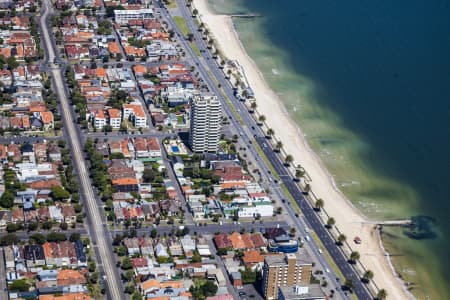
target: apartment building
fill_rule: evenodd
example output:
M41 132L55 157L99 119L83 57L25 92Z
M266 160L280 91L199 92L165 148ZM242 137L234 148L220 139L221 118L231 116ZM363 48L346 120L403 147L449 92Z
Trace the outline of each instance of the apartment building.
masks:
M142 20L153 19L154 17L153 10L151 9L139 9L137 10L114 10L115 22L121 25L127 25L130 20Z
M221 108L221 104L217 96L210 94L203 94L201 95L195 95L192 102L191 113L191 121L190 144L193 151L198 153L209 152L216 152L218 149L218 144L220 137L221 119L222 115Z
M269 255L265 257L263 269L263 292L266 299L271 300L278 299L278 287L301 285L308 285L310 281L312 266L311 258L306 253L298 254L291 253L283 255Z

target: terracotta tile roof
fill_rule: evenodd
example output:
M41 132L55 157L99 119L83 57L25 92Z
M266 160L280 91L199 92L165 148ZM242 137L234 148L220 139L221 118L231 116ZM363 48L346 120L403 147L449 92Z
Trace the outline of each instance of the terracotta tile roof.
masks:
M243 181L240 181L236 182L229 182L221 183L221 189L226 190L226 189L230 189L245 188L245 187L247 184L247 183Z
M107 76L106 69L102 68L98 68L96 69L95 70L95 75L98 77L103 77L103 78Z
M132 264L134 268L145 267L149 266L148 265L148 260L144 258L133 258L132 260Z
M245 249L245 243L244 243L240 234L241 233L235 232L233 232L230 236L229 234L229 239L231 242L233 248L236 249Z
M251 235L251 239L253 243L255 248L259 248L264 247L266 246L266 242L264 238L261 233L255 233Z
M157 138L148 138L147 141L147 145L149 150L154 151L159 151L160 149L160 148Z
M244 255L242 259L244 263L245 264L260 263L264 262L264 256L260 254L261 253L257 250L250 250L244 252Z
M40 101L32 101L34 102L30 102L29 108L30 112L43 112L47 110L45 105L46 104Z
M224 233L220 233L214 237L214 241L216 245L217 248L220 249L228 248L232 247L232 244L228 236L228 234Z
M58 296L54 295L41 295L39 296L39 300L91 300L91 298L89 295L81 293L73 293L71 294L67 294Z
M249 179L248 175L244 175L241 166L225 166L225 167L218 169L215 170L215 174L221 177L223 181L236 181L249 180Z
M159 280L151 279L141 283L141 288L145 291L151 288L159 288L160 284Z
M113 179L112 182L113 185L137 185L138 183L137 179L135 178L120 178L116 179Z
M249 233L245 233L241 235L242 240L244 243L246 249L252 249L254 248L254 244L252 240L251 239L251 235Z
M108 45L108 49L110 53L114 54L118 54L122 53L120 51L119 45L115 42L109 42Z
M42 121L44 124L48 124L52 123L54 119L53 117L53 113L49 111L43 111L45 112L41 112L41 117Z
M11 49L10 47L6 47L4 48L0 48L0 56L5 56L3 57L7 58L11 57Z
M79 271L67 269L68 270L60 270L57 275L57 284L60 285L86 284L86 278Z
M36 190L45 189L50 189L53 187L57 186L61 186L61 182L57 179L49 179L51 180L46 180L36 181L28 184L29 187Z
M112 109L108 109L108 114L110 118L121 118L121 111L117 109L111 108Z
M143 74L147 72L147 68L145 66L141 65L135 65L134 64L133 69L136 74Z

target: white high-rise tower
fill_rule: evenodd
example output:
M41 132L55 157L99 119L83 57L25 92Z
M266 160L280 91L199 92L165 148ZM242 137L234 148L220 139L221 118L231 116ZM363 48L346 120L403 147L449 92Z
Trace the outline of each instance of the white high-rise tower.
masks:
M191 109L191 120L190 145L193 151L198 153L207 152L217 152L218 148L218 143L220 138L221 118L222 114L221 109L221 104L216 95L210 94L200 94L193 97Z

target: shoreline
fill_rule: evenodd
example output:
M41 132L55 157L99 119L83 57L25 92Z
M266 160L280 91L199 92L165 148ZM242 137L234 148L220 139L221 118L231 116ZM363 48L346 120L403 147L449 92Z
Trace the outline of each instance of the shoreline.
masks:
M404 282L400 279L395 270L389 255L384 248L379 232L362 212L356 208L337 186L334 179L318 155L310 147L301 129L292 119L278 95L270 88L263 75L255 63L245 50L235 29L231 16L215 14L208 6L208 0L194 0L193 4L198 11L200 17L218 43L221 51L229 59L237 61L245 72L248 82L255 94L258 112L266 116L266 122L274 131L277 138L282 141L286 152L293 155L295 165L301 164L308 173L312 180L310 184L317 197L324 200L326 209L336 221L336 225L347 237L350 242L354 236L362 236L363 242L358 245L352 245L352 249L359 252L361 256L360 262L369 270L373 271L374 275L373 280L379 288L384 288L388 294L388 299L414 299L413 295L407 290ZM264 103L261 99L265 99Z

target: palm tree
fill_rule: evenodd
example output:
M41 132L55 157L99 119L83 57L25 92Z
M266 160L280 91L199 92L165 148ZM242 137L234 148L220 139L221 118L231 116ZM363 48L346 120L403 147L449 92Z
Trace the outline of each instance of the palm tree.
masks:
M355 251L354 251L352 252L351 252L350 256L349 263L353 264L357 263L355 262L360 259L360 255L359 252Z
M261 126L264 122L265 122L266 118L264 115L260 115L258 119L259 122L261 123L257 124Z
M337 239L337 244L338 246L342 246L343 244L346 240L346 236L344 234L340 234Z
M320 211L324 206L324 200L320 198L316 200L315 205L315 209L316 211Z
M374 276L373 272L369 270L367 270L364 274L362 278L362 282L366 283L370 283L369 282Z
M227 72L228 78L230 77L232 73L231 69L230 68Z
M303 169L299 164L295 170L295 177L300 177L298 178L305 176L305 169Z
M285 161L285 166L289 166L293 161L294 160L292 155L288 154L287 156L286 154Z
M271 128L270 127L267 131L267 138L271 138L272 136L273 134L274 136L274 130Z
M199 10L195 9L192 11L192 15L195 17L197 14L198 16L198 11Z
M304 194L308 194L310 192L311 188L310 184L308 182L305 186L303 193Z
M387 293L385 289L382 289L378 291L376 298L380 300L386 299L387 297Z
M331 229L334 224L335 226L335 219L333 217L329 217L331 218L328 218L326 226L326 228Z
M250 102L250 109L247 111L250 113L254 113L257 106L258 106L254 100L251 104ZM237 82L236 85L238 85Z
M275 150L278 152L280 152L283 146L282 142L280 141L278 141L275 146Z

